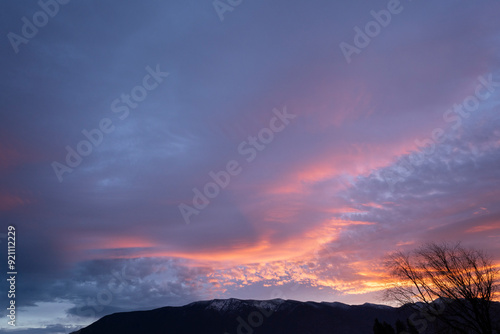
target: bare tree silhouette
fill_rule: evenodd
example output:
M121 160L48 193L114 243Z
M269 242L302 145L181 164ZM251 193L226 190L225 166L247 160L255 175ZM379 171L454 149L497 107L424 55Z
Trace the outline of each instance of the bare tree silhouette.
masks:
M459 243L454 245L430 243L409 253L397 252L390 255L385 264L391 275L395 279L392 287L386 291L386 299L395 300L403 304L410 303L416 308L435 318L454 333L465 333L492 334L496 323L493 317L492 306L498 286L498 277L499 271L493 266L490 258L482 251L475 249L464 248Z

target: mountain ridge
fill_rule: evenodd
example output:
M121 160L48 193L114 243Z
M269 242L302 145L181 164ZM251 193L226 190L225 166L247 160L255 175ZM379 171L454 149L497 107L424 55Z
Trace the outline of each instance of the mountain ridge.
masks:
M69 334L191 334L195 333L212 334L274 334L278 333L297 334L333 334L373 334L373 326L375 319L394 325L397 320L405 321L410 317L424 330L434 325L428 316L415 310L409 305L395 307L366 303L362 305L350 305L337 302L304 302L292 300L275 299L269 300L244 300L232 298L198 301L182 306L167 306L147 311L141 311L121 312L107 315L84 328ZM500 309L500 303L495 303L495 307Z
M395 322L397 317L392 313L400 308L394 308L371 304L359 305L349 305L338 302L304 302L292 300L275 299L269 300L245 300L230 298L199 301L182 306L168 306L146 311L119 312L105 316L88 326L70 334L134 334L138 333L157 334L187 334L191 333L220 334L258 334L277 333L282 331L290 334L297 333L348 333L353 334L360 333L371 333L371 328L376 317L383 321ZM310 329L305 328L304 324L309 324Z

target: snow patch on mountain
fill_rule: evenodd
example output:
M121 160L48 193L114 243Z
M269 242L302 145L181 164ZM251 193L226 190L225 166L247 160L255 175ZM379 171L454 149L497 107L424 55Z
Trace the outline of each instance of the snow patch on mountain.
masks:
M268 311L276 311L285 301L281 299L265 300L241 300L232 298L227 300L221 299L216 299L210 302L210 304L205 308L217 311L223 313L236 310L244 304Z
M378 309L391 309L393 308L387 305L384 305L368 303L364 303L363 306L367 306Z
M266 300L258 301L254 301L254 305L259 308L262 309L264 309L268 311L276 311L280 306L280 305L284 303L285 301L281 299L274 299L272 300Z
M339 302L321 302L321 304L327 305L341 309L350 309L351 307L352 306Z
M207 307L207 309L211 309L220 312L226 312L237 308L240 301L232 298L230 299L214 299Z

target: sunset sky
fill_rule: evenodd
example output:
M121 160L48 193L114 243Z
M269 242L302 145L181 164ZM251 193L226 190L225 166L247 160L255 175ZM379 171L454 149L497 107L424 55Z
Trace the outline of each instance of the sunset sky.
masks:
M112 312L182 305L199 300L222 298L336 301L351 304L380 303L387 276L382 267L384 256L396 250L410 250L430 241L447 241L484 249L500 264L500 1L410 1L245 0L97 1L0 1L1 54L0 99L0 230L2 278L7 273L6 227L16 226L17 308L17 332L6 323L7 298L2 296L0 332L28 334L66 333ZM2 279L2 292L8 284Z

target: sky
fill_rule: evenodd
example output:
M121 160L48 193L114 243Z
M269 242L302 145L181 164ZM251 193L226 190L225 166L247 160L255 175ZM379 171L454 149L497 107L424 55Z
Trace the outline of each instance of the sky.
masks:
M113 312L183 305L194 301L218 298L265 299L279 298L309 301L337 301L349 304L382 303L381 293L388 285L382 261L390 252L411 250L428 242L457 242L489 252L497 265L500 261L500 5L499 1L378 1L277 0L87 1L2 1L0 5L1 59L0 94L0 232L2 277L7 277L7 226L16 227L16 327L9 326L6 308L10 300L2 293L0 332L28 334L67 333ZM2 278L2 290L10 288Z

